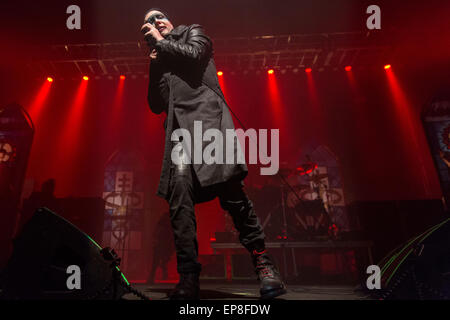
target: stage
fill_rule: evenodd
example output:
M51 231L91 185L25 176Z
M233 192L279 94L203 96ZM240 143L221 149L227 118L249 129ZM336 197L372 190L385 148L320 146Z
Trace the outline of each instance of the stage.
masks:
M355 290L356 287L348 286L319 286L291 285L287 284L287 293L276 299L283 300L369 300L370 298ZM254 284L230 283L225 282L217 283L201 283L200 300L235 300L252 301L259 300L259 287L256 282ZM132 285L153 300L168 300L167 293L171 291L175 284L168 284L164 283L151 285L142 284ZM130 293L122 297L127 300L139 300L139 298Z

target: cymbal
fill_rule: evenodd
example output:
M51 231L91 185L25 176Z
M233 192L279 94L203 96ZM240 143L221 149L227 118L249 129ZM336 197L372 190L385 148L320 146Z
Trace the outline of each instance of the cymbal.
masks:
M313 162L308 162L303 164L302 164L298 167L296 169L297 174L304 175L311 173L314 170L318 167L318 164Z

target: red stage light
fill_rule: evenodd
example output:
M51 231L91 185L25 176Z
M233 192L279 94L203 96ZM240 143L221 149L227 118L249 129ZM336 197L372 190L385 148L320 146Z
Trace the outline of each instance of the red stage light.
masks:
M88 79L89 81L89 77L87 76L83 76L83 80L87 81Z
M305 71L307 73L309 73L313 70L310 68L306 68Z
M49 77L47 77L47 81L49 82L53 82L53 78Z
M386 66L385 64L384 69L387 70L391 68L391 65L389 64L387 65Z
M352 67L350 66L346 66L345 69L345 71L351 71L352 69Z
M123 80L125 80L126 76L125 78L125 75L120 75L120 79Z
M274 74L274 70L273 69L269 69L267 72L269 75Z
M222 71L218 71L217 74L218 76L222 76L223 74L223 72Z
M41 114L42 111L45 106L46 100L50 91L51 85L51 81L48 79L50 79L54 80L50 77L48 77L42 84L39 90L36 94L32 102L28 111L34 123L38 123L38 119Z

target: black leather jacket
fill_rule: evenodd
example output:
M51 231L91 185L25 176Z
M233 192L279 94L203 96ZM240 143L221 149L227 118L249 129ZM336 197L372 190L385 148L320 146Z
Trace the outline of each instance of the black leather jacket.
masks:
M164 111L167 113L166 124L165 149L158 195L168 197L171 159L170 155L172 146L170 138L176 123L182 128L187 129L193 138L194 121L203 121L203 131L212 128L220 130L225 137L226 129L234 129L233 121L218 81L216 68L214 64L212 42L205 34L201 26L196 24L189 26L179 26L171 31L163 40L157 42L155 46L159 57L150 63L148 101L151 109L154 113L159 114ZM193 164L194 171L202 187L224 182L232 178L238 177L243 178L247 173L247 168L245 164ZM203 148L208 144L204 143Z
M202 27L197 24L189 26L181 25L171 31L163 40L156 42L155 47L158 54L158 58L151 61L150 69L148 97L149 104L153 112L157 114L167 110L168 102L168 90L170 74L176 74L192 83L202 81L204 70L210 60L212 61L213 52L212 47L212 42L205 34Z

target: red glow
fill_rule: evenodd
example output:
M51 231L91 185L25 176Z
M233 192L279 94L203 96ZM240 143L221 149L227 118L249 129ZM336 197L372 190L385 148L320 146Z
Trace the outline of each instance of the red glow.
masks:
M267 72L269 75L274 74L274 70L273 69L269 69Z
M310 68L306 68L305 71L307 73L311 73L312 71L312 69Z
M399 128L403 136L403 141L406 141L405 150L410 153L409 157L417 159L416 160L418 167L410 167L411 173L416 175L420 173L422 176L423 187L426 195L430 195L430 182L428 179L428 175L423 164L425 161L424 154L421 150L418 132L420 132L422 126L420 117L415 114L413 106L407 97L395 74L389 66L389 72L386 72L386 75L391 93L393 98L395 113L398 118Z
M319 138L323 135L325 135L328 130L324 122L325 114L323 106L321 102L320 98L314 77L314 74L310 71L306 73L307 82L308 94L312 109L311 115L313 118L312 120L316 123L317 129L317 137ZM312 68L307 68L310 69Z
M350 87L352 91L353 97L354 95L354 99L360 99L360 96L357 87L356 82L354 78L354 76L352 72L346 72L346 74ZM349 70L346 69L346 71L351 71L351 69Z
M49 77L47 77L47 81L49 82L53 82L53 78Z
M352 67L350 66L346 66L345 69L345 71L351 71L352 69Z
M122 75L118 81L115 95L111 110L111 120L109 124L108 132L108 136L112 139L116 136L118 132L120 132L121 121L120 120L122 115L123 109L123 100L125 81L124 82L125 76Z
M301 175L305 175L311 173L316 169L318 168L318 164L316 163L309 162L305 167L300 166L295 169L300 172L298 173Z
M314 80L312 73L311 75L311 70L312 69L308 68L304 70L307 72L307 77L308 93L313 105L316 109L319 108L319 98L318 94ZM307 70L309 69L310 71Z
M384 69L387 70L391 68L391 65L389 64L387 65L386 66L385 64Z
M41 113L46 99L49 93L51 85L51 81L47 79L42 85L33 100L28 110L30 116L32 120L36 125L37 121L37 120Z
M273 73L267 77L267 81L269 98L270 108L272 112L273 124L274 126L279 128L284 127L287 125L285 120L283 104L281 95L279 87L279 80L277 74Z
M89 81L89 77L87 76L83 76L83 80L87 81L88 79Z
M65 126L66 130L66 134L62 136L68 139L65 141L75 142L79 137L79 131L82 121L82 113L85 102L86 93L87 89L87 82L82 81L79 86L76 93L71 107L69 112L70 112L66 120L67 121Z
M352 98L355 104L355 106L360 106L360 105L365 99L359 87L359 83L356 82L355 77L355 76L352 71L350 71L345 73L348 83ZM367 114L365 113L363 108L356 107L354 111L355 118L358 119L357 123L361 123L361 124L368 119ZM361 136L362 135L366 134L362 131L361 132Z
M216 240L216 238L211 237L210 240L211 242L215 242Z
M84 108L86 101L86 97L88 82L86 81L81 81L74 95L70 100L72 103L68 112L62 120L63 129L58 139L57 146L57 150L58 156L54 157L55 176L63 177L60 181L58 189L61 196L65 196L71 192L75 180L78 179L77 173L79 170L77 167L79 161L78 157L82 156L82 147L81 142L83 139L82 135L83 115Z
M223 72L221 71L217 72L217 73L219 77L218 78L219 84L224 95L227 99L228 100L226 89L225 81L227 77L223 77Z

